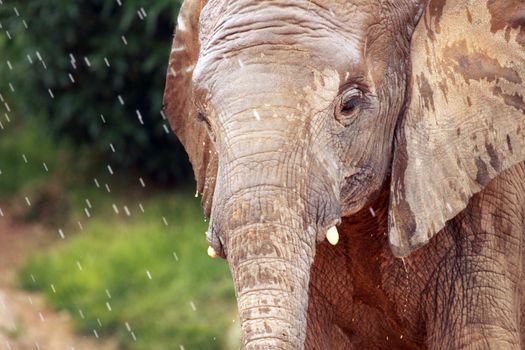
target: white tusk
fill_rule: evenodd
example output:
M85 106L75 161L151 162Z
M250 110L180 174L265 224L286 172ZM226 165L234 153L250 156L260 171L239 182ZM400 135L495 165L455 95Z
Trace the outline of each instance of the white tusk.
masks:
M209 246L207 250L207 254L212 258L218 257L217 256L217 254L214 248L210 246Z
M330 244L335 245L338 243L339 239L339 234L337 228L334 226L327 231L326 236L326 237Z

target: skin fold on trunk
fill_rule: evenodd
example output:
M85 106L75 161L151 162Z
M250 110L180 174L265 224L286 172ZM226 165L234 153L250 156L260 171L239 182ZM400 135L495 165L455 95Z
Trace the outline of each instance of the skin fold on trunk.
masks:
M313 261L315 242L315 234L305 232L297 213L292 209L285 207L279 219L274 222L253 223L241 226L229 233L229 245L228 258L235 286L243 336L243 348L248 350L265 349L302 349L304 344L310 267Z

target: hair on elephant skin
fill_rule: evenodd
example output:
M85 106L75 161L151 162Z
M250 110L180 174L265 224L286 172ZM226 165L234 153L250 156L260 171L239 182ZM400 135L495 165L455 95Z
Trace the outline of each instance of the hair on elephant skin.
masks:
M525 349L524 293L525 181L525 3L521 0L185 0L180 13L170 57L163 108L190 157L205 214L211 219L207 235L210 256L218 255L227 260L233 278L240 317L243 349Z

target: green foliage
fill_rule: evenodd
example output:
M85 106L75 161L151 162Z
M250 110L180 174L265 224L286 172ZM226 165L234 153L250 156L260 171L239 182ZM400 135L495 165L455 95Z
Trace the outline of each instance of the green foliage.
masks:
M226 330L234 329L235 303L233 289L226 262L207 258L204 234L206 227L198 201L188 192L177 192L169 195L159 195L141 200L144 209L144 213L131 201L124 202L114 197L106 197L92 192L76 193L79 198L91 198L94 217L88 221L81 233L72 236L66 231L66 239L52 250L33 257L20 272L21 283L25 288L43 291L55 307L69 311L81 331L91 335L95 329L100 335L116 335L121 349L178 349L181 344L187 349L237 349L230 344ZM113 203L120 209L120 214L115 214L112 208ZM130 216L125 215L122 207L128 205Z
M226 263L218 259L209 259L206 254L205 224L198 198L193 197L193 189L163 191L153 188L147 180L144 189L136 177L128 177L125 172L110 175L104 167L89 176L83 176L85 153L71 150L68 143L58 143L46 137L45 131L39 124L12 118L0 131L0 203L4 213L15 214L20 220L53 220L46 225L51 237L55 237L56 241L28 260L19 272L20 284L25 288L43 292L52 305L69 312L81 332L94 336L93 329L102 337L115 336L121 349L179 349L179 343L187 349L215 349L232 350L238 348L237 324L231 323L235 316L235 302L231 279ZM31 206L26 205L25 196L31 200ZM60 239L59 228L66 238ZM93 182L94 177L99 182L100 188ZM111 193L104 187L108 183ZM131 327L132 334L127 328L126 323Z
M50 224L59 242L30 259L19 272L20 284L26 288L43 292L53 305L70 313L80 331L93 335L95 329L100 336L116 335L121 349L179 349L181 344L187 349L237 349L225 330L234 330L235 306L233 291L226 262L206 258L205 224L198 201L189 191L162 193L146 179L146 190L139 183L137 177L146 174L162 182L178 181L191 176L185 153L173 135L165 132L166 121L159 114L173 25L181 1L161 0L153 2L134 0L101 0L2 0L0 9L0 198L12 214L20 202L21 218L35 220L51 216L46 210L58 212ZM142 21L137 13L143 7L147 15ZM106 164L111 164L116 174L108 174ZM26 206L25 197L31 198L32 206ZM136 110L142 114L143 126L138 119ZM66 238L62 241L56 232L63 232ZM99 179L100 187L95 186L93 178ZM70 53L77 60L72 65Z
M41 128L35 125L29 130L26 126L18 125L15 126L16 121L12 120L10 123L3 122L4 129L0 129L0 198L13 195L18 191L38 185L49 180L50 176L50 172L45 169L54 170L57 166L65 157L64 146L58 146L47 137Z
M175 18L181 2L176 0L159 0L152 2L141 0L93 0L89 1L51 0L5 0L0 6L0 50L2 54L0 60L0 117L11 110L31 120L44 119L47 130L57 137L68 137L73 145L89 147L92 160L107 156L112 165L150 176L163 183L180 181L191 176L186 156L180 144L169 130L169 125L160 114L165 77ZM114 146L115 152L110 151L110 144Z

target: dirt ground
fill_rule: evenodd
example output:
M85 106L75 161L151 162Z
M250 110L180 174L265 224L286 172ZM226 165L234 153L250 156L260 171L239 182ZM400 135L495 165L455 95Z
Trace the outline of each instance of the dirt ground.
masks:
M52 243L51 235L38 225L32 225L17 223L11 218L5 208L0 213L0 350L92 350L112 350L117 348L113 341L103 342L96 340L95 336L83 336L74 333L71 319L67 314L55 311L46 305L41 295L20 290L15 287L15 275L17 267L21 264L28 255Z

